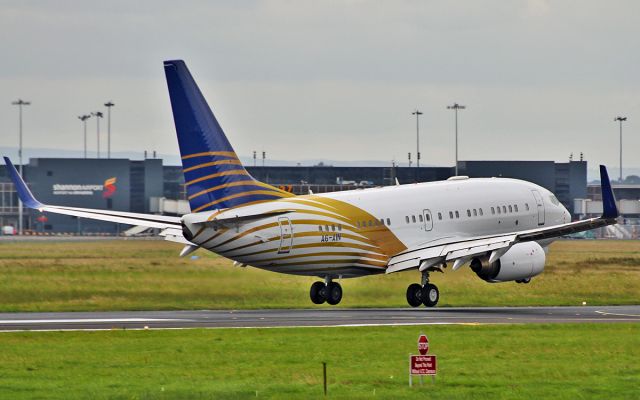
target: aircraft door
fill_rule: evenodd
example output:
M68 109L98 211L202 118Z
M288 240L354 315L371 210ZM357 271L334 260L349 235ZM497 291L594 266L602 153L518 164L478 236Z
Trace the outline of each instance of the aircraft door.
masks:
M292 247L293 238L292 225L288 217L279 217L278 221L280 229L280 243L278 253L279 254L289 253Z
M545 223L545 214L544 203L541 194L536 190L532 190L533 195L535 199L536 206L538 215L538 225L544 225Z
M431 231L433 228L433 219L431 213L429 209L424 209L423 212L425 228L425 231Z

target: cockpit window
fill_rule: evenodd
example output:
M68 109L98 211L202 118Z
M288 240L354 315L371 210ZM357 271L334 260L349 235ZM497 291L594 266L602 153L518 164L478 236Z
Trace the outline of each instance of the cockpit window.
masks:
M558 206L560 204L558 200L555 196L555 194L554 196L553 194L549 196L550 200L551 201L553 205Z

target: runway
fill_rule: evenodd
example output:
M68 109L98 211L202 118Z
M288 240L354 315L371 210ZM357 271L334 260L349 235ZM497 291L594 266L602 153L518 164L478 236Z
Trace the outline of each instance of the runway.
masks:
M228 310L85 312L28 313L0 313L0 331L100 330L121 329L174 329L197 328L265 328L290 327L382 326L403 325L456 324L508 324L545 323L609 323L632 322L640 323L640 306L584 306L580 307L529 307L408 309L344 309L338 308L259 310Z

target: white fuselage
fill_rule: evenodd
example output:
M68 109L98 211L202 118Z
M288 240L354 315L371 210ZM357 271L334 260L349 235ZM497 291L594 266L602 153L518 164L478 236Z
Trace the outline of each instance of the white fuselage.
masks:
M406 249L426 243L523 231L570 222L570 215L551 192L537 185L519 180L499 178L457 179L438 182L402 185L287 198L206 214L226 218L277 212L282 214L218 228L197 229L189 221L199 214L190 214L183 217L184 224L195 233L194 243L243 264L278 272L303 275L342 277L351 277L384 272L390 257Z

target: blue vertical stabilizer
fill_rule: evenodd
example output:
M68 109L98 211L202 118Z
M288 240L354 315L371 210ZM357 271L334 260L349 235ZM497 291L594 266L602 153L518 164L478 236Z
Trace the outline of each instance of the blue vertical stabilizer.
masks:
M164 66L180 150L187 193L192 212L196 212L240 206L245 204L291 196L291 194L255 180L242 165L184 62L180 60L164 61Z

